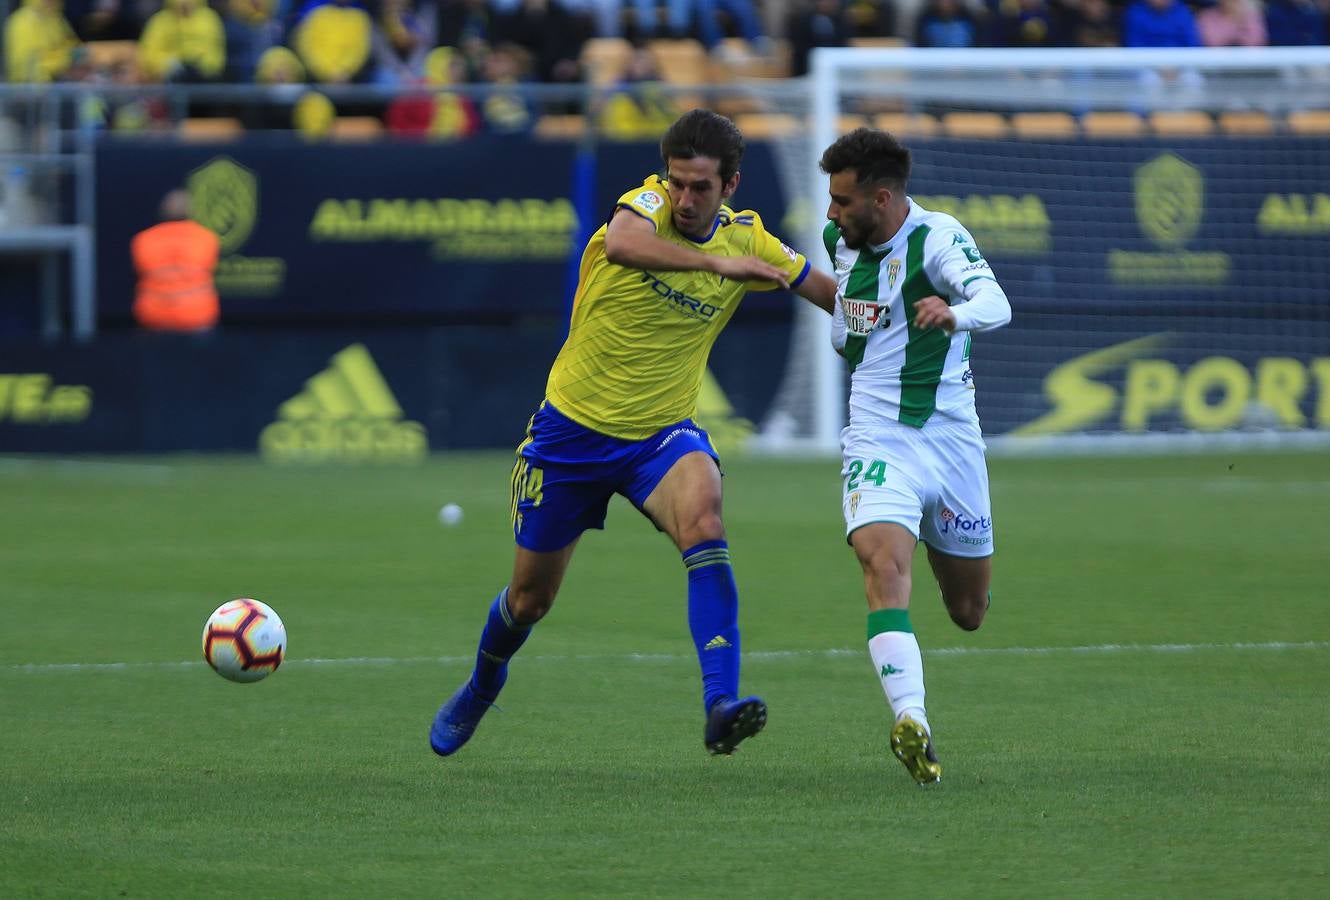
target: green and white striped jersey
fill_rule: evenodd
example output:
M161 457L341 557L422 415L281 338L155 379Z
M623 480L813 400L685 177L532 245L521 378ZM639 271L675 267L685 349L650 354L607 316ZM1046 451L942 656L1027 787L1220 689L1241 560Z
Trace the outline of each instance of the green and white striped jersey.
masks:
M970 332L992 330L1010 321L1010 304L969 232L951 215L926 210L909 200L909 212L901 228L886 244L855 250L847 248L837 224L829 222L823 236L838 282L839 294L833 320L833 343L849 363L851 373L850 422L852 426L884 421L899 422L918 428L938 419L978 423L970 365ZM952 305L958 328L951 333L935 328L920 330L913 325L913 303L934 294Z

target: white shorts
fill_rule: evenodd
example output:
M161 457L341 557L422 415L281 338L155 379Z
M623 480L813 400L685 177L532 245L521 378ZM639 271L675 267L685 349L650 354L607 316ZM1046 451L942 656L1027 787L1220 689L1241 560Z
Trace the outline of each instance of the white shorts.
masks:
M931 423L920 429L893 423L866 428L847 427L842 433L843 463L843 506L847 538L861 526L878 522L897 522L934 549L952 556L979 558L993 554L993 532L984 443L977 423Z

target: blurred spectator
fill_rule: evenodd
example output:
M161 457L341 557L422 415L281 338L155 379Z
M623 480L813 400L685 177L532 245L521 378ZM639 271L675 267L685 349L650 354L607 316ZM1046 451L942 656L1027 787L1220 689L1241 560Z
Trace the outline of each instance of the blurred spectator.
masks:
M1032 48L1059 46L1061 42L1060 30L1053 11L1046 0L997 0L992 20L993 26L992 43L997 46Z
M841 0L803 0L790 17L787 24L787 35L791 48L791 75L800 76L807 74L809 57L812 49L819 47L842 47L847 45L851 28L841 7Z
M950 48L965 48L975 46L977 30L975 20L969 9L958 0L929 0L917 17L914 44L919 47Z
M220 251L220 240L211 230L189 219L190 199L186 190L173 190L165 196L161 205L161 222L135 235L131 243L131 253L138 279L133 315L142 327L155 331L202 332L214 328L219 318L219 304L213 278Z
M7 79L12 82L50 82L61 78L67 74L76 61L76 53L81 45L71 26L64 16L61 0L24 0L22 7L14 11L5 22L4 44Z
M302 9L295 26L292 43L312 79L318 83L341 84L364 80L369 74L373 23L367 11L355 0L309 0Z
M602 132L613 140L658 139L680 114L673 100L662 89L660 75L654 56L647 49L639 47L633 51L623 77L600 110L599 121Z
M306 72L303 65L294 52L284 46L274 46L263 52L258 59L255 69L255 82L269 87L264 93L264 102L249 103L244 105L240 116L247 129L286 130L293 127L293 105L305 91Z
M310 140L321 140L329 134L336 116L336 110L331 100L325 95L314 90L308 90L295 102L292 112L292 120L296 130L303 139Z
M264 52L282 43L284 28L278 10L278 0L227 0L224 16L224 28L226 40L226 79L231 82L248 83L255 80L257 63Z
M76 32L82 40L138 40L147 19L161 8L161 3L154 0L66 0L65 11Z
M769 46L769 41L764 32L752 0L693 0L698 36L704 46L709 49L715 49L724 37L718 15L723 12L736 32L752 45L764 52Z
M373 35L373 49L376 80L386 85L415 84L425 77L425 59L435 46L438 30L435 8L430 1L413 7L412 0L383 0L378 23Z
M494 43L506 42L522 47L533 57L536 77L539 81L557 83L577 83L581 81L580 54L583 45L593 32L589 18L571 13L559 0L523 0L511 13L498 17L494 24Z
M163 9L148 20L140 40L139 65L145 77L155 81L192 82L216 79L222 74L225 58L225 42L224 27L220 16L201 0L165 0Z
M306 77L304 66L294 52L283 46L274 46L263 52L258 59L255 70L255 81L262 84L273 85L293 85L304 84Z
M1267 46L1267 37L1264 17L1251 0L1219 0L1215 4L1201 11L1196 19L1197 28L1203 45L1213 47L1240 46Z
M1116 47L1121 45L1119 25L1115 8L1106 0L1080 0L1067 8L1066 34L1069 45L1079 47Z
M479 116L471 99L447 90L441 90L436 93L408 95L397 98L388 107L385 117L388 130L395 135L410 137L425 137L442 140L461 138L475 134L479 129ZM425 59L425 86L445 88L465 81L465 65L460 55L451 47L439 47L431 51Z
M564 5L570 12L587 17L592 21L594 34L600 36L620 36L622 31L622 19L624 0L564 0ZM514 0L495 0L495 6L516 5ZM632 0L642 6L654 7L654 0Z
M1200 39L1192 12L1181 0L1135 0L1125 11L1122 29L1123 45L1129 47L1200 47Z
M485 56L494 37L494 16L485 0L439 0L439 25L438 44L458 49L466 68L468 80L480 79Z
M892 0L849 0L843 16L849 28L849 37L890 37L896 34L895 11Z
M485 82L503 89L494 91L483 98L481 105L481 118L487 131L502 134L515 134L527 132L533 124L534 115L521 88L529 70L529 58L524 49L514 44L500 44L492 49L485 58L484 67Z
M1327 33L1327 10L1330 6L1330 0L1267 0L1266 11L1267 32L1269 44L1273 46L1303 46L1325 44L1330 37Z

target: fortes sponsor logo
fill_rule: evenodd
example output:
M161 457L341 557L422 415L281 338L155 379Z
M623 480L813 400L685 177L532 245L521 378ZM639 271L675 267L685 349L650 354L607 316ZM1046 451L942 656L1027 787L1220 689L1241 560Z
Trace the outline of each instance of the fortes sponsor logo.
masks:
M939 515L941 520L940 533L945 534L955 534L961 537L963 542L974 543L986 543L989 539L979 537L992 529L992 517L984 516L972 518L943 506ZM968 536L973 540L963 541Z
M403 412L365 346L357 343L334 355L329 368L309 379L301 393L282 404L278 411L279 420L264 428L259 443L262 456L267 461L280 463L355 462L401 463L422 461L429 448L423 424L403 419Z
M44 425L82 422L91 413L93 393L90 387L83 385L54 385L52 376L44 373L0 373L0 423Z
M642 272L641 283L649 283L652 291L660 297L668 301L684 314L692 318L709 321L720 311L721 307L701 301L673 288L666 282L649 272Z

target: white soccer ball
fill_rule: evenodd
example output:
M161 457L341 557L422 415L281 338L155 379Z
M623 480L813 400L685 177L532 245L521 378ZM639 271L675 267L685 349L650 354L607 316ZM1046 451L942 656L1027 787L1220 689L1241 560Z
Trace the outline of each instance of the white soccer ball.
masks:
M463 509L458 504L452 503L448 503L441 508L439 512L439 519L441 523L447 526L453 526L461 523L464 515Z
M203 630L202 643L204 658L215 671L226 679L237 682L257 682L275 671L284 659L287 640L285 626L276 612L267 604L251 598L240 598L228 602L217 608L209 617Z

